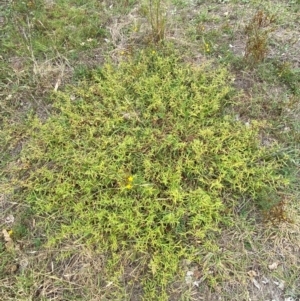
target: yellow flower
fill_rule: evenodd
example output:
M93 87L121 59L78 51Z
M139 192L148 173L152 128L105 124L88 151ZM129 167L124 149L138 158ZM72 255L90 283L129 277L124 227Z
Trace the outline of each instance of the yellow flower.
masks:
M133 176L129 176L128 179L129 184L130 183L133 182Z
M128 189L132 189L132 183L131 185L130 183L126 185L125 188Z
M210 52L209 44L205 43L206 52Z

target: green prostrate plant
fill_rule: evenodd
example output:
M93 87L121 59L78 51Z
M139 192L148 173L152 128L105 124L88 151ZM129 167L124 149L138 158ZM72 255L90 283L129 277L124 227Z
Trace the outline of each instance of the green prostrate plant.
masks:
M213 68L209 65L197 66L183 64L173 55L163 56L154 51L144 51L134 58L116 65L109 63L92 73L92 79L53 95L56 111L45 123L36 118L32 120L31 138L23 149L21 158L23 189L26 201L39 216L49 217L50 223L43 222L52 244L71 239L89 244L110 258L109 264L110 268L130 262L140 271L145 300L168 300L166 293L168 285L180 271L180 265L184 259L197 260L197 249L213 231L220 231L219 223L229 222L228 214L234 205L242 196L251 198L255 202L267 201L267 196L284 186L286 180L278 173L281 165L276 156L277 148L272 146L264 147L260 145L259 135L260 123L253 121L249 126L224 114L223 110L233 91L228 84L230 77L226 70Z
M246 27L245 31L247 36L247 41L245 51L245 59L250 65L254 65L264 60L268 52L269 34L271 32L275 29L270 26L275 20L275 16L271 15L271 16L262 11L257 11L253 17L250 22Z

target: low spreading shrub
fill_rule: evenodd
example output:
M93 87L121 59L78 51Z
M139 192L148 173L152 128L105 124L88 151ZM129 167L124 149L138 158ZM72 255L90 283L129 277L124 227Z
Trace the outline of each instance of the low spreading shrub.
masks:
M195 260L197 250L208 234L220 230L220 223L228 222L228 214L241 197L247 197L257 203L269 202L268 197L287 183L280 174L281 162L276 155L278 151L276 146L262 146L259 139L260 121L246 124L225 114L224 110L234 92L230 86L230 76L225 69L214 68L210 65L194 66L182 63L173 55L160 55L153 51L142 51L138 56L116 65L109 63L93 72L90 78L53 95L55 112L44 122L35 117L31 121L31 136L22 153L20 174L26 201L35 211L37 215L46 217L43 221L51 245L67 239L80 240L102 252L120 264L125 256L129 261L136 262L143 258L138 266L143 272L143 277L145 300L152 300L158 287L163 291L178 271L183 259Z

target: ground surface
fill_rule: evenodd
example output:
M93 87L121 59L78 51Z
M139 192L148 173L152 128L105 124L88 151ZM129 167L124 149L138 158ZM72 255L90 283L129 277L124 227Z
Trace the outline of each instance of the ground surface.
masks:
M179 0L161 1L160 21L151 26L149 19L149 1L93 1L40 0L36 1L0 1L0 70L0 143L2 147L0 157L0 220L2 235L0 243L0 300L143 300L143 292L136 266L123 263L123 269L117 283L103 272L107 263L105 255L97 252L80 241L68 240L58 246L47 248L44 244L47 240L47 235L40 223L45 217L33 215L31 209L11 181L22 147L26 144L28 115L35 113L42 120L47 120L52 111L53 100L50 96L55 91L63 90L67 84L76 84L89 76L89 70L102 65L107 59L117 63L136 51L150 46L155 51L160 51L155 39L162 39L166 45L173 45L184 61L197 65L210 61L215 66L226 66L232 74L232 84L240 93L238 100L230 109L239 120L250 123L254 120L267 120L269 127L261 138L264 145L276 140L291 154L295 166L293 186L286 193L288 221L271 223L265 221L260 212L245 199L235 211L235 223L229 227L225 226L221 234L215 237L215 244L208 246L203 250L199 247L200 264L182 263L185 279L176 279L169 289L169 300L260 300L293 301L300 300L300 237L299 180L300 134L300 4L297 0L271 1L241 0L213 1ZM258 62L245 62L247 37L245 29L259 9L275 19L270 24L264 60ZM45 224L56 223L55 218L47 217Z

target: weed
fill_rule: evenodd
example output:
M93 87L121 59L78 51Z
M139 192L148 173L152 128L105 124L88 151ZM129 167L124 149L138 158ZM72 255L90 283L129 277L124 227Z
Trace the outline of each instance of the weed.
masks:
M293 94L299 95L300 93L299 84L300 86L300 68L292 68L290 63L286 62L285 62L283 63L282 63L277 66L278 72L277 74L280 80L286 84L291 90Z
M163 41L165 37L166 25L166 11L163 6L163 1L161 0L148 0L148 4L146 8L145 6L144 12L151 26L151 38L152 42L157 43L161 42Z
M264 195L283 187L287 181L278 172L282 163L277 160L274 147L264 148L260 146L257 137L261 124L254 122L248 127L223 113L223 109L232 90L227 83L228 73L223 69L209 71L210 66L194 67L183 65L173 56L164 57L151 50L117 66L106 64L101 70L94 73L91 81L83 81L79 87L70 87L64 92L54 94L56 113L43 124L36 118L32 119L31 139L22 153L21 165L25 165L20 172L25 199L39 215L56 217L56 229L52 223L44 225L50 233L49 244L55 244L71 237L82 240L104 253L114 253L110 270L114 271L123 260L145 262L139 267L147 271L142 280L145 287L145 300L155 300L154 296L159 292L163 301L167 299L165 291L179 269L182 259L196 260L196 246L205 239L207 234L219 230L218 224L228 220L224 210L242 195L247 195L260 204Z
M250 22L246 27L245 32L247 36L247 39L244 57L249 64L252 65L256 64L264 60L268 52L268 47L269 33L275 29L269 26L275 21L275 16L273 15L270 16L261 10L256 12L256 13L253 17Z

